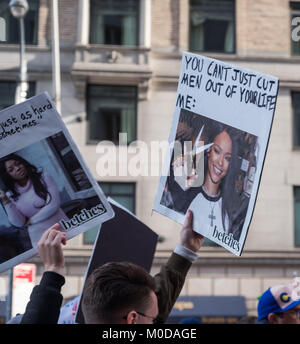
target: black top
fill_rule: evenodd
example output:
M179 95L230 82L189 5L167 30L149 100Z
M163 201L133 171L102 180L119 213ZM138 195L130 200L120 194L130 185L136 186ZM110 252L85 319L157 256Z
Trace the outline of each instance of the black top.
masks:
M34 287L32 292L24 314L21 321L21 324L57 324L60 312L60 308L63 300L63 297L61 293L61 288L65 282L65 278L61 275L54 272L46 271L43 275L40 284Z

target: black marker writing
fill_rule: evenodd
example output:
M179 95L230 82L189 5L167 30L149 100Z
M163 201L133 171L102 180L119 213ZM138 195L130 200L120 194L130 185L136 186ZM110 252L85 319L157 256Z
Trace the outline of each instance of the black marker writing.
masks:
M202 75L191 75L187 73L184 73L181 80L181 84L184 84L192 88L196 88L195 87L199 89L201 85L202 77Z
M196 57L189 57L185 55L186 69L191 68L193 71L202 72L204 63L204 59L203 59Z
M269 110L273 110L275 107L276 100L276 96L272 96L265 94L267 93L263 93L256 91L248 90L244 88L240 87L240 102L249 103L253 104L260 108L264 107L265 108Z
M256 76L255 74L251 74L237 69L233 69L234 75L233 73L232 80L234 81L238 81L241 85L251 87L252 78Z
M176 105L177 106L181 108L184 108L190 110L195 107L195 100L192 96L188 95L185 96L179 93L177 98Z
M218 94L219 96L221 92L221 90L224 84L219 82L217 82L217 83L210 79L209 79L206 84L205 89L207 92L210 91L211 91Z
M229 69L230 71L231 67L226 67L220 64L218 64L214 61L212 61L209 65L207 69L207 74L223 81L227 81L228 71Z
M261 77L259 77L257 81L257 87L260 89L264 89L262 90L267 91L268 89L269 93L271 91L273 86L275 83L275 81L271 80L266 80L265 78Z
M227 86L227 87L225 91L225 94L227 98L231 98L233 95L234 94L236 93L237 86L235 85L231 85Z
M28 111L20 113L20 114L12 116L1 122L0 123L0 141L7 137L15 135L21 133L21 131L38 125L40 120L42 119L44 114L49 110L53 108L53 107L49 100L47 100L47 103L38 107L31 106L33 112Z
M31 105L31 107L34 113L37 117L39 119L41 119L44 113L48 110L52 109L52 104L48 101L50 100L47 100L47 104L44 105L37 108Z

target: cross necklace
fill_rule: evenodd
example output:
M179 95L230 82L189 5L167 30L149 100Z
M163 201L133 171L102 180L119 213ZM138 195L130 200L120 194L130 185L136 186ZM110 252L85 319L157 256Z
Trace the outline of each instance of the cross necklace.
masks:
M208 216L208 217L211 221L210 222L210 226L213 227L213 220L217 219L216 218L216 216L214 216L214 213L215 201L213 207L211 207L211 212ZM211 206L211 201L210 204Z
M214 208L217 202L215 201L213 202L209 201L210 206L211 210L210 215L209 213L208 217L210 220L210 226L213 227L213 221L216 220L216 216L214 214ZM217 195L210 195L206 190L204 186L204 184L202 187L204 192L205 192L206 195L211 197L215 198L219 197L220 193L220 190ZM213 203L213 206L210 204Z

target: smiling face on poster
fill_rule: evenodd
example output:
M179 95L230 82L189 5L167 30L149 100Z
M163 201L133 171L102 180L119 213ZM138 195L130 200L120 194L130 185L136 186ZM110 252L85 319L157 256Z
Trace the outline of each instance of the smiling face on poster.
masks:
M67 240L113 217L114 213L104 194L92 176L48 95L44 93L34 97L22 103L6 109L0 112L0 122L1 126L0 139L0 264L0 273L28 259L37 253L37 244L44 231L56 223L60 223L60 230L65 231Z
M191 209L194 214L194 230L237 255L241 255L254 209L273 119L278 89L278 80L273 77L261 74L206 57L185 53L182 60L182 67L179 80L176 104L169 140L169 147L155 200L153 209L182 224L187 210Z

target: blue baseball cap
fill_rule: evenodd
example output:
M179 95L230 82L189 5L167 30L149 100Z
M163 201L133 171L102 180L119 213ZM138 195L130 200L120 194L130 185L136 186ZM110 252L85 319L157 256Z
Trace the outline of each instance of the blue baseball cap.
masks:
M260 298L257 308L258 320L261 320L268 317L269 314L274 313L281 313L293 308L300 304L300 298L299 294L300 290L300 283L295 280L295 281L290 284L286 285L278 285L270 288L265 291Z

